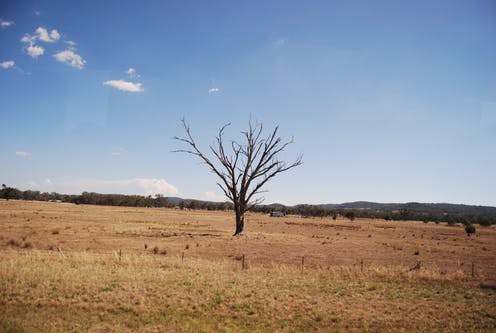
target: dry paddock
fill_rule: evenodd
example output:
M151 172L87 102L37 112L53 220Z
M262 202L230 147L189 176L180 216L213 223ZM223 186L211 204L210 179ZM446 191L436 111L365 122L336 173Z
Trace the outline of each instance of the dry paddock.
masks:
M273 218L260 214L248 214L245 237L232 237L234 224L231 212L185 211L169 209L91 206L60 203L17 201L0 201L0 331L92 331L96 332L147 331L330 331L496 331L496 228L478 227L475 236L467 237L462 226L415 222L391 222L363 219L353 221L296 217ZM409 270L420 260L421 270ZM245 269L241 268L244 254Z
M62 203L15 201L0 201L0 250L18 246L40 250L55 251L58 246L63 252L84 251L95 253L110 253L120 251L125 254L152 254L155 248L168 255L213 260L235 259L245 254L247 264L269 266L282 264L300 266L303 258L304 267L316 267L351 266L355 265L391 267L412 267L420 260L423 267L446 273L461 271L472 274L472 264L476 275L489 283L496 283L496 229L492 227L478 227L475 235L468 238L462 226L451 226L431 223L358 219L352 222L343 219L287 217L281 218L272 218L262 214L248 214L244 237L232 237L234 224L232 212L178 210L172 209L93 206Z

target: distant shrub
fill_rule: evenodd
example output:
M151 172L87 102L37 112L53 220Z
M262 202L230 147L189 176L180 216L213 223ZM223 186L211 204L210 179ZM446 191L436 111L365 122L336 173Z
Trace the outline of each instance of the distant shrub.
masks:
M57 229L56 229L52 231L52 234L55 235L59 234L61 232Z
M19 241L18 241L14 239L10 239L7 243L8 245L13 246L19 247L21 246Z
M25 242L23 246L23 248L29 249L27 248L32 248L33 246L31 242Z
M476 232L476 228L472 224L468 224L465 226L465 230L468 236L470 236L470 235L475 233Z
M154 254L158 254L159 253L159 249L158 246L155 246L152 251L153 251Z
M354 221L355 219L355 213L353 211L349 211L345 213L345 217L349 219L350 221Z

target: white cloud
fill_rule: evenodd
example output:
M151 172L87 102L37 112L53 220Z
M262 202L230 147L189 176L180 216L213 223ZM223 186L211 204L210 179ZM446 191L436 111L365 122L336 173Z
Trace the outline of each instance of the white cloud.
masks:
M21 38L21 42L25 43L29 43L29 46L26 47L26 51L31 57L36 58L39 56L44 54L44 48L40 46L33 44L37 41L37 36L33 36L28 34L26 34Z
M110 154L113 156L120 156L121 154L121 152L117 151L115 151Z
M122 91L131 92L143 92L144 90L142 83L138 83L121 80L110 80L103 82L103 85L107 85L115 88Z
M38 40L51 43L58 41L61 37L60 33L56 29L52 29L50 32L46 29L42 27L38 27L35 31L35 35L26 34L21 38L21 42L30 44L26 48L27 53L32 57L36 58L39 56L44 54L45 49L41 46L35 44ZM81 58L77 55L80 59ZM84 67L84 60L83 65Z
M209 191L205 192L205 198L210 201L222 202L227 201L227 198L224 196L216 193L212 191Z
M56 53L54 56L56 60L65 64L72 67L80 69L84 68L86 62L80 55L76 53L71 49L67 49L67 50Z
M216 87L213 87L208 90L209 94L216 93L220 92L220 88Z
M135 68L131 67L125 72L127 74L129 78L139 78L140 76L137 72Z
M35 32L36 35L38 39L44 42L48 42L50 43L55 42L61 38L60 34L56 29L52 29L50 33L44 28L42 27L38 27Z
M41 11L37 10L35 10L34 13L36 16L40 16L41 15Z
M15 155L21 157L26 157L30 155L31 155L31 153L23 151L17 151L16 150Z
M7 69L15 66L15 62L11 60L9 61L5 61L0 63L0 67L4 69Z
M106 193L136 195L153 195L157 194L170 195L175 195L179 193L176 187L168 183L165 179L145 178L132 178L134 179L110 180L100 180L96 179L84 180L80 180L66 183L62 185L66 191L74 193L79 193L83 191L88 191L100 193Z
M103 179L83 179L60 181L56 181L46 178L45 180L32 181L27 184L29 188L33 190L52 191L69 194L79 194L85 191L106 194L144 195L145 196L159 194L166 195L177 195L179 192L177 188L162 178L138 178L111 180Z
M23 34L25 35L21 38L21 42L33 44L36 40L37 38L38 37L27 34Z
M31 56L31 57L36 58L39 56L44 54L44 48L40 46L35 45L31 45L26 48L27 53Z
M69 40L64 42L71 47L73 47L77 45L77 43L73 41Z
M2 28L6 28L11 26L15 23L12 21L6 21L0 18L0 27Z
M54 41L59 40L61 36L59 32L55 29L54 29L50 32L50 36L53 42Z

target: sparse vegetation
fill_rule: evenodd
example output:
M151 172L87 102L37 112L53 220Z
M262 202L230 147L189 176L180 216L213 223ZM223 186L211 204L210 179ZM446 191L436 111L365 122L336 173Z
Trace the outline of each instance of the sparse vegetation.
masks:
M290 216L281 221L262 214L248 214L253 228L242 240L231 236L232 219L229 212L188 211L180 210L68 205L55 203L7 201L0 200L0 219L2 226L0 249L0 331L166 331L194 332L203 331L392 331L496 331L496 268L491 264L496 250L496 229L482 227L475 238L462 237L465 233L464 227L417 223L357 219L351 224L340 215L336 220ZM67 230L61 239L47 236L47 230ZM32 248L23 248L26 242L33 244ZM418 250L422 257L410 255ZM248 264L243 268L243 256Z

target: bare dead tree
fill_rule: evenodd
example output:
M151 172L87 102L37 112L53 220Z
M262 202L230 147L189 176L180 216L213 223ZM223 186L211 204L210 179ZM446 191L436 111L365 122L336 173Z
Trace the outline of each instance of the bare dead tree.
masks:
M262 197L257 197L266 183L277 175L302 164L302 155L298 156L294 162L290 164L280 160L278 156L293 140L284 141L278 134L278 126L269 135L264 136L262 123L253 124L250 120L248 130L243 133L243 143L231 141L227 148L231 151L226 153L226 144L223 137L225 128L231 124L224 125L220 128L214 144L209 146L210 151L213 156L210 158L200 150L192 136L190 127L183 118L182 124L185 131L185 137L174 137L174 139L186 144L189 148L173 151L191 154L196 156L210 168L220 179L217 184L228 199L233 202L236 219L236 229L234 235L243 234L245 213L263 201Z

